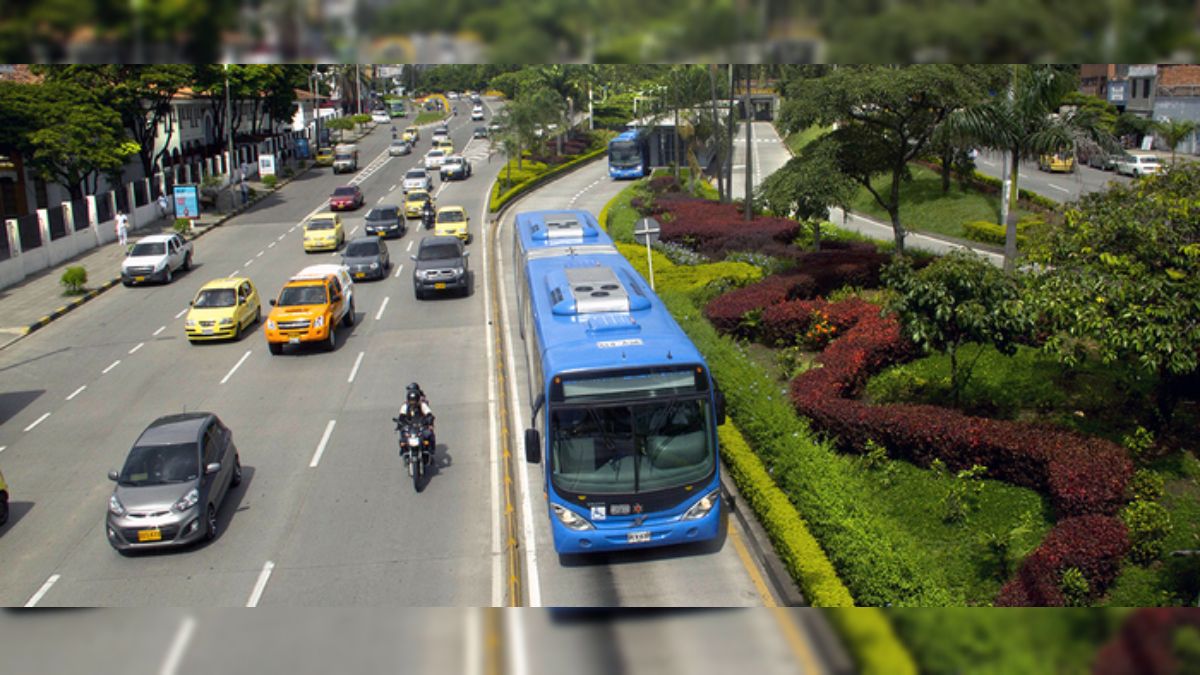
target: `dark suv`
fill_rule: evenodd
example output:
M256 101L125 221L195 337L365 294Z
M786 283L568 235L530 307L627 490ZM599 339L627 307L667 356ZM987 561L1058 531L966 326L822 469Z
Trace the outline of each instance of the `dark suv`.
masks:
M411 257L415 262L413 277L415 298L425 299L430 291L456 290L464 297L470 294L468 260L469 253L465 251L463 242L458 237L438 236L430 236L421 240L417 253Z

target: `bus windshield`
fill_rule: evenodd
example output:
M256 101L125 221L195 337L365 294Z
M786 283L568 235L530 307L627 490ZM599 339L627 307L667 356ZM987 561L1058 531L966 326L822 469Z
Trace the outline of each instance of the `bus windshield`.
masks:
M615 166L635 166L641 162L641 155L638 143L631 141L615 141L610 144L609 151L610 163Z
M693 396L609 405L596 404L552 407L549 414L550 460L554 485L560 490L591 495L629 495L677 487L707 479L715 470L715 454L711 445L712 422L706 397Z

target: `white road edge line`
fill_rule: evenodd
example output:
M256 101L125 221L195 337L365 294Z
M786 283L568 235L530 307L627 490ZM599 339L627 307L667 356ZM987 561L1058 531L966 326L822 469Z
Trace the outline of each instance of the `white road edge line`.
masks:
M310 468L314 468L318 466L320 460L325 450L330 437L336 424L336 420L330 420L326 427L321 439L310 463Z
M508 662L507 675L528 675L529 671L528 649L526 641L524 621L525 613L518 611L506 612L505 631L505 650L509 656Z
M60 578L60 574L52 574L47 580L31 598L25 603L24 608L30 608L35 607L51 588Z
M347 381L348 383L352 383L355 378L364 356L366 352L360 352L357 357L354 364Z
M483 675L484 670L483 653L482 647L484 630L482 616L483 609L478 607L467 608L465 615L465 648L464 652L465 660L462 670L463 675Z
M164 325L157 329L152 335L152 336L156 336L163 332L166 328L166 326Z
M236 371L251 354L251 350L246 350L242 357L238 361L228 372L222 379L220 382L222 385L226 383Z
M24 432L29 432L37 426L52 414L49 412L44 413L31 424L24 428Z
M375 320L378 321L380 320L387 306L391 296L386 296L382 302L380 307L375 316Z
M176 314L174 318L177 319L181 317L189 311L190 307L185 307L185 308L180 311L180 312Z
M403 264L402 264L398 266L393 278L399 278L400 275L403 269Z
M84 391L87 387L87 385L82 385L73 392L64 400L69 401L76 397L76 396Z
M112 370L122 362L118 359L111 364L102 371L102 374L106 374Z
M178 670L181 661L189 644L197 622L193 616L188 615L184 617L177 631L159 671L160 675L175 675Z
M249 608L257 607L274 567L273 561L267 561L264 565L257 580L250 596L245 606Z
M1051 183L1047 183L1048 186L1052 188L1068 194L1070 193L1070 190L1061 187Z
M140 342L135 346L127 353L131 355L135 353L143 347L145 343L144 342Z
M492 607L500 607L504 606L503 559L499 487L504 475L499 459L498 398L499 393L496 377L495 339L493 330L485 330L488 361L488 397L490 442L489 453L489 460L493 473L490 494L493 514L492 535ZM490 319L499 321L499 317L488 317L492 307L491 295L494 291L486 281L490 278L488 264L489 256L483 255L484 291L484 316L485 326ZM486 229L484 229L484 240L486 243ZM484 207L486 215L486 203Z

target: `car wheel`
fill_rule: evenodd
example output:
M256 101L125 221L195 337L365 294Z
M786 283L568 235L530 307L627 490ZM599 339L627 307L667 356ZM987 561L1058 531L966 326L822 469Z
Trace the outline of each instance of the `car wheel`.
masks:
M240 340L242 335L242 326L240 321L235 321L231 341L236 342Z
M192 267L192 253L187 253L183 265L183 270L190 271Z
M355 322L355 308L353 300L350 303L349 310L343 318L343 322L346 327L352 327Z
M122 280L122 285L128 288L133 286L132 282L126 280Z
M417 300L425 300L425 295L419 288L414 288L414 295Z
M173 273L171 269L168 264L165 271L164 278L164 283L168 284L172 282L173 277Z
M257 324L261 323L261 305L256 310L255 318L254 319L254 323Z
M0 526L5 525L8 519L9 513L9 507L7 494L0 495Z
M205 538L207 541L211 541L215 539L217 535L218 522L217 521L217 513L215 507L211 504L209 504L206 511L205 522L206 526L205 533Z
M231 478L231 487L236 487L240 485L243 477L242 472L242 467L240 463L240 457L235 453L235 464L233 474Z
M282 354L283 350L283 343L268 343L269 350L270 354L274 355L278 355Z
M326 344L326 350L330 352L334 351L336 347L336 333L334 325L331 324L328 334L328 338Z

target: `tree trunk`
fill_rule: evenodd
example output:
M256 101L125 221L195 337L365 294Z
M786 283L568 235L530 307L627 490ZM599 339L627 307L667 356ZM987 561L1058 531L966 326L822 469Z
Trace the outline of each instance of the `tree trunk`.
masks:
M1164 430L1169 428L1179 399L1179 387L1182 377L1170 373L1165 366L1159 369L1158 378L1155 388L1156 424L1156 431Z
M680 181L680 174L681 170L680 165L680 149L679 122L679 109L677 101L674 110L673 149L674 147L673 160L674 175L677 182Z
M727 202L725 189L721 174L725 156L723 138L721 137L717 106L715 78L716 64L709 64L709 72L710 94L712 125L713 125L712 138L716 140L716 145L718 149L717 158L718 170L717 183L719 202L723 204Z
M1016 227L1016 220L1013 216L1017 203L1017 197L1019 190L1017 181L1019 170L1019 154L1017 149L1010 150L1008 184L1008 194L1002 194L1002 206L1001 210L1002 224L1005 228L1005 250L1003 267L1006 272L1014 271L1017 256Z
M951 182L951 175L955 148L948 144L942 151L941 161L942 165L941 170L942 191L944 195L949 193Z
M727 149L725 163L722 168L723 177L726 183L726 191L727 199L732 203L732 169L734 142L734 136L736 132L735 107L736 91L734 87L734 64L728 64L729 103L728 116L728 127L725 140Z
M959 373L957 355L958 343L951 345L948 351L950 361L951 375L951 392L952 404L955 409L959 409L960 399L960 391Z
M820 238L821 234L820 229L821 222L817 219L811 220L813 231L813 239L814 251L821 251L821 242Z
M906 234L905 229L900 219L900 203L899 199L900 179L899 172L894 172L891 186L889 202L887 206L887 210L889 214L894 232L895 250L895 255L903 255L905 238Z
M745 104L746 144L744 210L746 223L753 219L753 182L752 159L753 144L752 129L752 119L750 98L751 80L749 70L746 74Z

